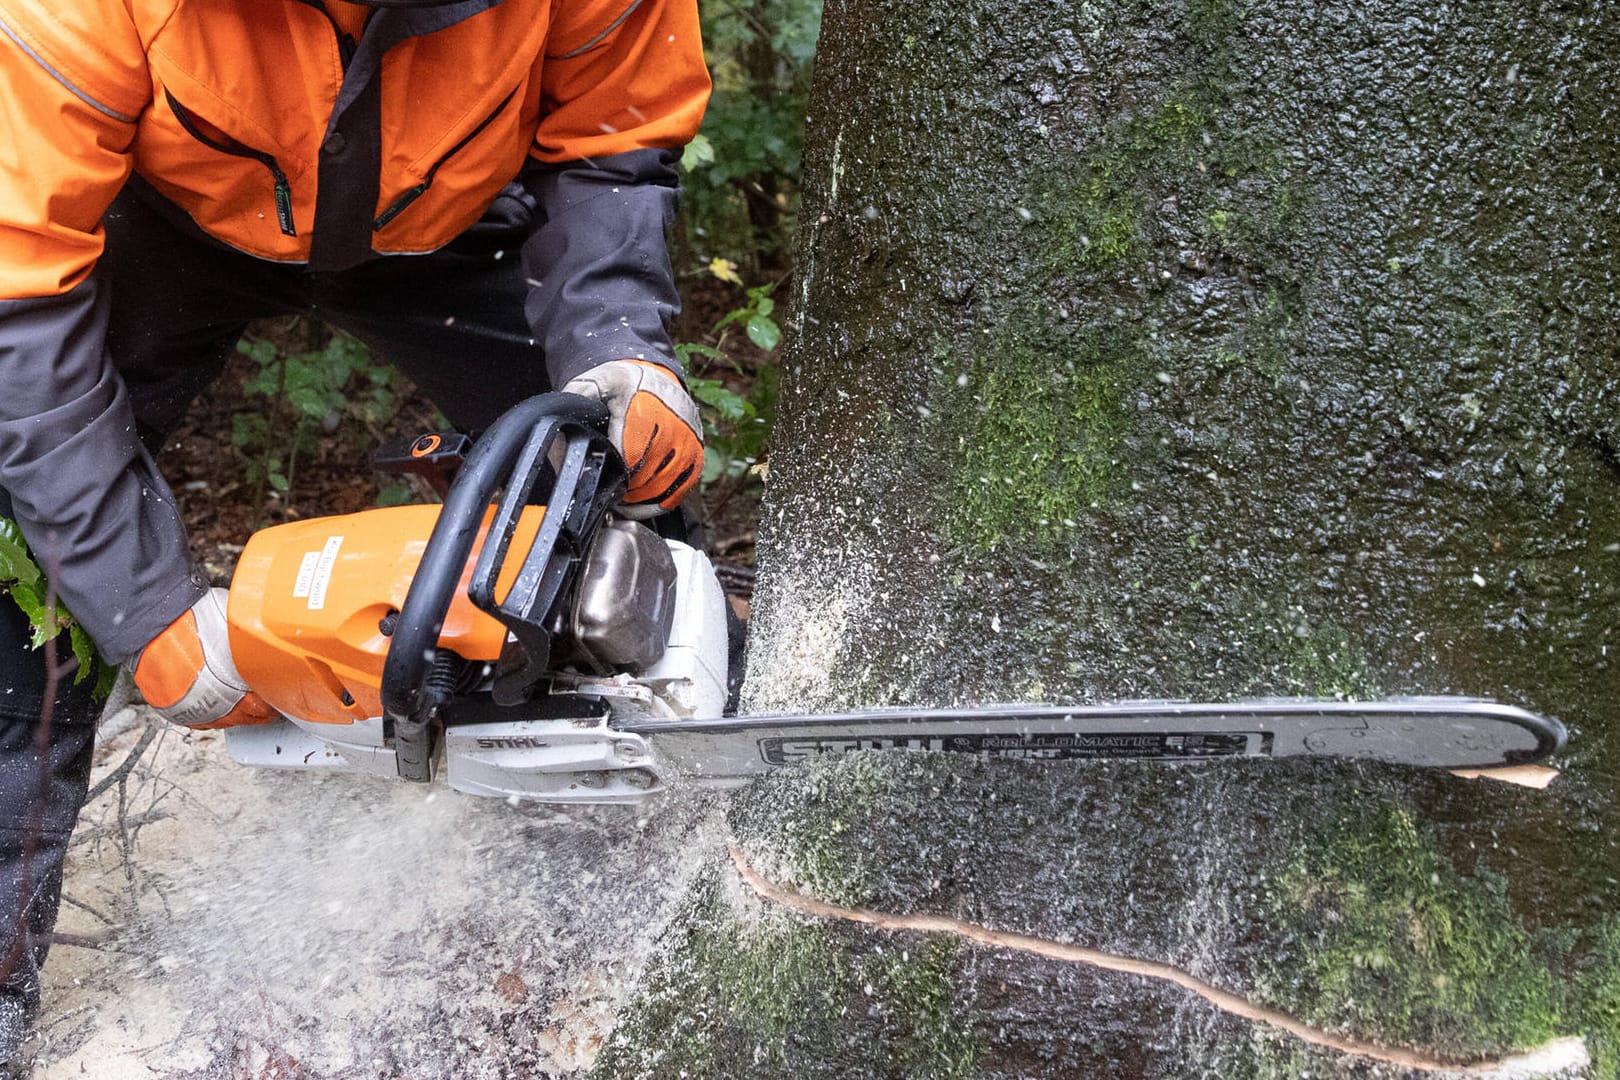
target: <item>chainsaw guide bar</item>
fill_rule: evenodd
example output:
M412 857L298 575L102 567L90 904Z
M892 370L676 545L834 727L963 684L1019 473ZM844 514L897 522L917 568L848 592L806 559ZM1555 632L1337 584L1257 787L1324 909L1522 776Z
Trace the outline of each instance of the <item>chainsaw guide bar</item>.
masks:
M1522 709L1485 700L1456 697L1409 697L1366 702L1276 698L1230 704L1148 701L1083 706L1007 705L950 709L876 709L821 716L805 715L760 716L625 725L622 730L647 737L659 759L675 774L712 781L741 780L822 754L886 749L973 753L981 756L1046 760L1144 759L1185 761L1238 757L1332 756L1444 769L1487 768L1532 763L1560 749L1566 737L1562 724Z

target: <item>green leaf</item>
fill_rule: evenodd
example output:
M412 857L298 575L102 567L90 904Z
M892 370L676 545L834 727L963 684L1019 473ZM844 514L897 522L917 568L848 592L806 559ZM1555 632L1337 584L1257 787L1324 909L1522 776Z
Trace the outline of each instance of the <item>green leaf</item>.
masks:
M231 443L236 449L246 452L256 451L265 444L268 433L268 420L264 414L256 412L233 414L232 423Z
M718 380L689 378L688 387L694 399L714 410L723 419L734 422L749 418L753 413L753 406L746 399L727 388Z
M278 359L278 351L273 343L265 340L255 339L251 340L243 338L237 342L237 351L251 358L262 367L269 366Z
M748 320L746 328L748 337L759 347L766 351L774 350L780 341L780 329L774 321L763 315L755 315Z
M286 493L289 488L289 483L286 476L279 472L270 472L267 477L267 481L270 487L276 491L282 493Z
M724 352L714 347L699 343L688 343L675 345L675 351L678 358L684 366L691 367L691 358L695 356L717 362L725 362L729 363L730 359Z
M332 409L327 393L314 389L306 388L294 395L290 395L296 410L311 420L324 420Z
M41 572L28 553L19 538L15 539L9 536L0 536L0 582L16 582L24 584L31 584L40 580ZM15 525L7 520L14 530Z
M105 701L111 693L119 675L119 667L102 661L98 656L96 663L96 682L92 692L96 701Z
M681 162L682 169L686 171L692 171L703 166L712 164L715 160L715 151L712 143L704 134L696 134L683 151Z
M78 663L78 668L73 681L76 685L83 682L92 673L99 661L95 646L87 632L76 623L69 628L71 649Z
M47 639L42 632L45 621L45 607L43 593L34 587L20 584L13 584L9 589L10 594L17 605L28 619L31 625L34 648L40 646Z
M268 363L243 383L244 393L274 398L280 391L281 375L279 363Z
M20 530L14 521L0 516L0 588L7 592L29 621L31 646L37 649L66 629L70 631L70 644L79 664L75 682L82 682L95 669L97 681L93 690L98 699L104 699L111 689L116 668L101 661L91 638L64 607L54 601L47 607L48 591L44 577L24 545Z
M403 505L410 503L413 497L413 491L407 483L394 482L385 485L379 490L376 503L379 507L387 507Z
M711 447L709 451L705 453L703 468L700 480L701 485L707 486L722 477L729 474L730 456L722 452L716 447Z

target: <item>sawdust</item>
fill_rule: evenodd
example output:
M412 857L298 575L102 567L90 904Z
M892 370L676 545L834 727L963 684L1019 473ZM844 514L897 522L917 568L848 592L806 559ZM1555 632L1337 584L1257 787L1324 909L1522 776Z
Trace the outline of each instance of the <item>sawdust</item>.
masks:
M100 948L57 946L47 967L36 1076L42 1080L152 1078L180 1080L486 1077L571 1077L586 1070L687 880L720 842L719 801L695 793L672 796L648 808L572 809L500 802L371 778L253 772L231 764L218 737L163 731L125 788L122 812L114 789L87 810L67 874L61 932L104 939ZM155 718L127 713L98 749L98 777L118 766Z
M746 714L833 710L855 703L850 688L835 676L850 626L857 624L870 591L863 574L846 567L832 572L824 567L799 574L779 565L768 597L757 593L748 643L748 677L743 689L741 711Z

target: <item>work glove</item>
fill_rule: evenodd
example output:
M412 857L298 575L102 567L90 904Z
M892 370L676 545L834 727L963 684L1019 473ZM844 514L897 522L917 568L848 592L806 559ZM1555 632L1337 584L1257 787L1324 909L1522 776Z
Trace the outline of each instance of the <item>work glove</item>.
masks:
M212 729L268 722L277 716L275 710L245 685L230 656L226 610L227 590L215 587L147 644L132 662L133 681L147 703L169 720L192 729Z
M605 362L570 380L563 391L601 401L610 411L609 437L623 457L630 473L625 503L620 512L626 517L645 518L675 507L701 477L703 458L701 425L696 405L678 379L667 369L651 362L630 359Z

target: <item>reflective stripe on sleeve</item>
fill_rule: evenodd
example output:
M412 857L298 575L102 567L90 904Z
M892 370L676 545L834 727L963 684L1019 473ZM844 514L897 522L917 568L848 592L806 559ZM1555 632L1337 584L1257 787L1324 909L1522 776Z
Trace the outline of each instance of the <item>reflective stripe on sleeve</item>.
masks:
M0 17L0 31L28 56L72 94L91 107L111 118L126 123L136 123L137 117L124 114L99 101L75 85L47 62L23 41L19 35Z

